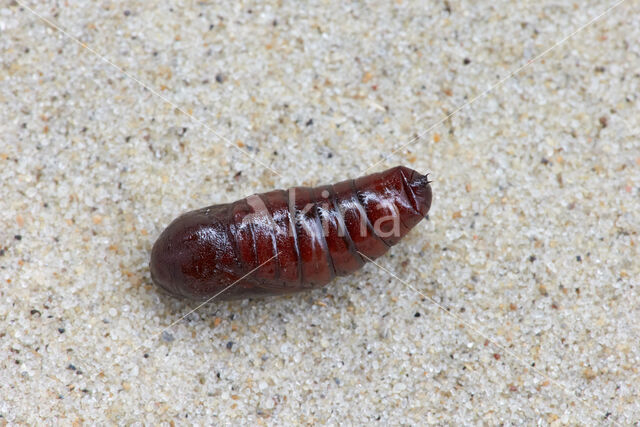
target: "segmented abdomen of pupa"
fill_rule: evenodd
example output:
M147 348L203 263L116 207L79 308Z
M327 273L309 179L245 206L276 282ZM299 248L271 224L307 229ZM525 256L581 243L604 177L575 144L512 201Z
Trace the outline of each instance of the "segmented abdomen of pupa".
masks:
M347 275L362 267L368 259L376 259L397 243L427 214L431 203L431 190L427 177L409 168L399 166L382 172L319 187L297 187L254 195L230 204L217 205L184 214L167 227L152 249L151 272L155 282L170 293L193 298L207 298L221 292L220 299L289 293L325 285L335 277Z

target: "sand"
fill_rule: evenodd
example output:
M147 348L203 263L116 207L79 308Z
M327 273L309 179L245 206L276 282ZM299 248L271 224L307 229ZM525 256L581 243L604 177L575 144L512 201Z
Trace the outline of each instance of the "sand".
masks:
M640 272L638 231L640 227L640 24L640 1L627 0L599 18L615 1L468 1L272 2L40 2L2 1L0 18L0 424L185 424L214 425L367 424L591 424L632 424L640 421ZM313 292L272 299L210 303L202 307L157 293L147 268L152 243L166 225L184 211L288 186L326 184L400 164L431 174L434 197L431 215L376 264Z

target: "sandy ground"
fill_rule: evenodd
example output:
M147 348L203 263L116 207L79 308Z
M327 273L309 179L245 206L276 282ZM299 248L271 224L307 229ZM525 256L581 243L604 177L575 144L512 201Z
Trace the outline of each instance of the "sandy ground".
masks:
M602 16L616 1L370 1L365 3L272 1L240 2L45 2L2 0L0 14L0 423L121 424L359 424L376 420L386 424L631 424L640 421L640 272L638 231L640 227L640 1L626 0ZM275 299L211 303L191 313L196 304L160 295L149 280L149 250L162 229L181 212L275 188L330 183L399 164L432 174L434 200L430 217L378 262L321 290Z

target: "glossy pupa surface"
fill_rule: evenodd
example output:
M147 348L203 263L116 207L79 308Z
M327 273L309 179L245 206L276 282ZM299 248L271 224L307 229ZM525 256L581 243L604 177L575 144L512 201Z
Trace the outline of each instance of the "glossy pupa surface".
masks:
M152 279L160 287L173 295L196 299L206 299L216 295L220 300L290 293L324 286L337 276L345 276L362 267L368 259L376 259L401 240L429 211L432 198L431 186L426 176L404 166L399 166L382 172L319 187L297 187L253 195L235 202L211 206L181 215L164 230L153 246L150 265Z

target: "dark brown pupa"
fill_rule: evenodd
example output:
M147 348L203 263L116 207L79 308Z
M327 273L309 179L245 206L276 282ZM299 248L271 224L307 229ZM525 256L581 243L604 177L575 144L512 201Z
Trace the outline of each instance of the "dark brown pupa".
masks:
M156 284L173 295L197 299L206 299L219 294L220 300L291 293L323 286L337 276L347 275L362 267L368 259L378 258L394 245L428 213L433 196L427 177L407 167L399 166L382 172L315 188L297 187L254 195L232 203L216 205L186 213L174 220L162 233L153 246L150 265L151 277Z

